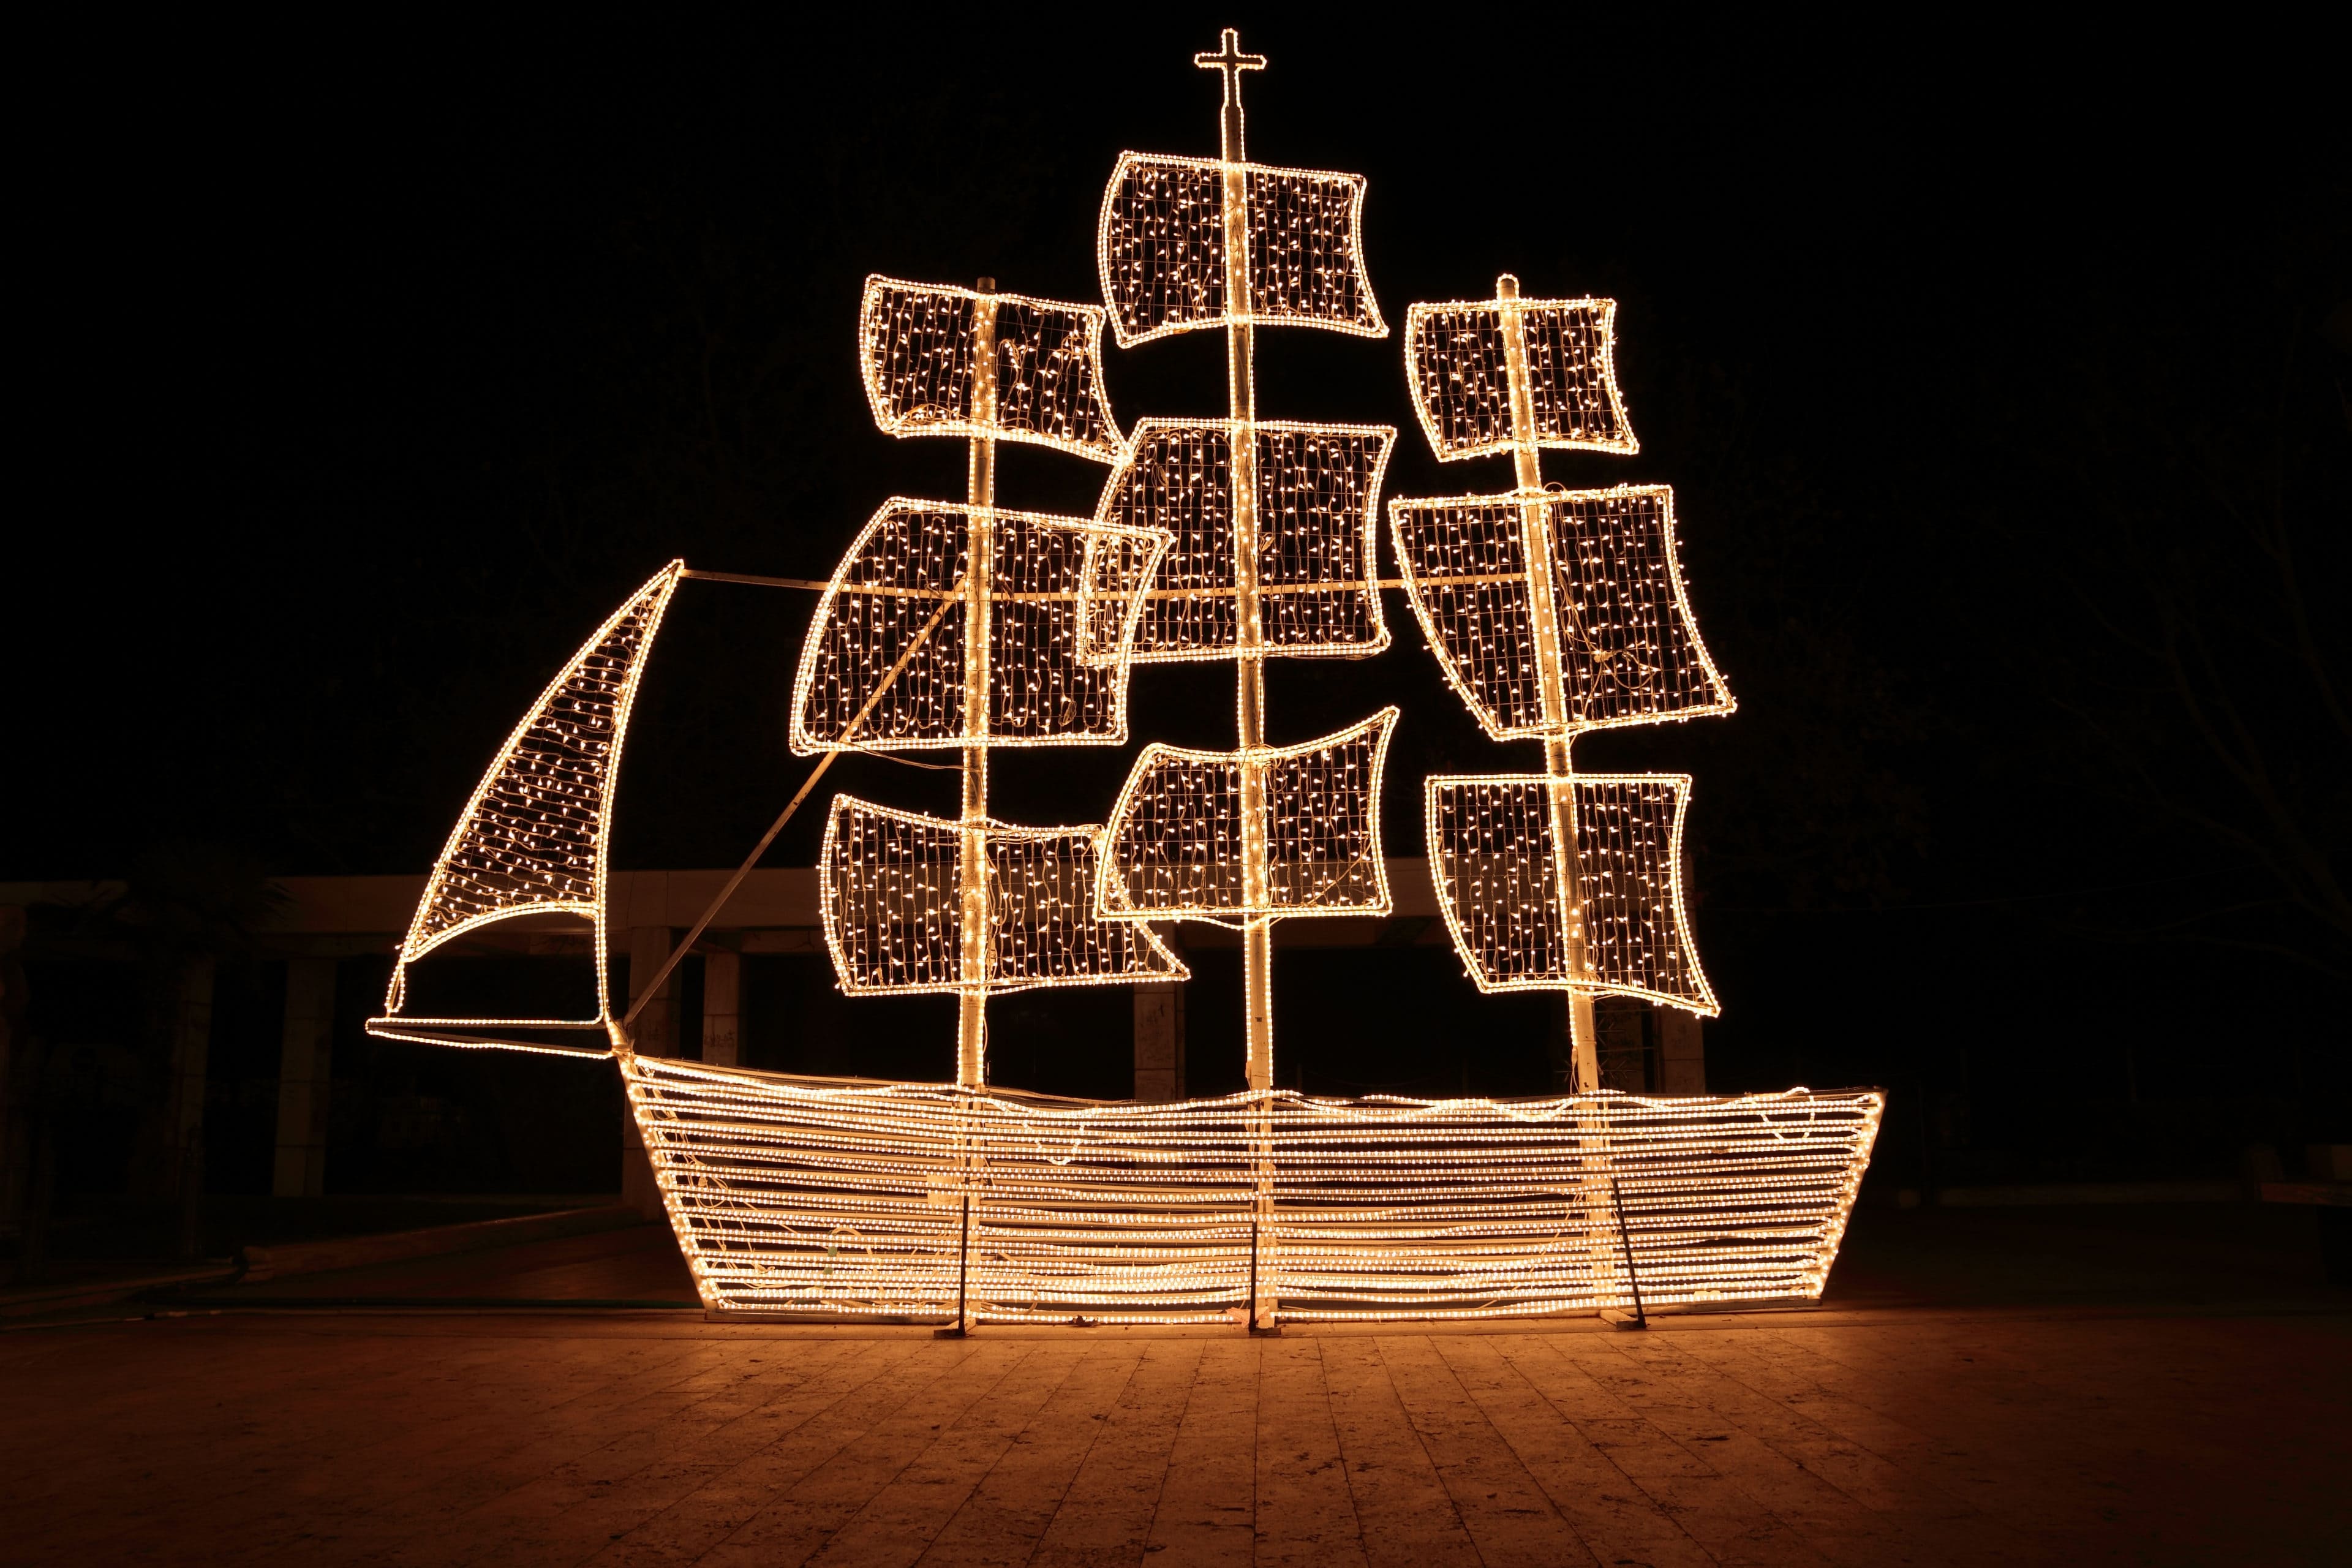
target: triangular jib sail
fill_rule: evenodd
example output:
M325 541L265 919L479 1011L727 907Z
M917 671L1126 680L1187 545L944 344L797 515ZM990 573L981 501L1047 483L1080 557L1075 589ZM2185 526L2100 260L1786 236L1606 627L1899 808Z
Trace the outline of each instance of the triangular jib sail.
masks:
M1426 818L1431 868L1449 929L1475 984L1485 993L1540 987L1633 995L1711 1016L1719 1010L1691 941L1682 889L1682 832L1691 784L1686 775L1580 774L1569 779L1507 774L1428 778ZM1579 972L1556 859L1558 825L1564 816L1575 825L1574 885L1584 968Z
M1395 500L1390 506L1396 552L1416 615L1453 686L1492 738L1502 740L1568 735L1586 730L1728 712L1736 705L1696 630L1679 568L1673 490L1664 486L1624 486L1605 489ZM1546 664L1539 648L1538 584L1531 582L1528 530L1540 528L1557 649L1559 711L1547 712Z
M835 798L819 861L825 936L844 991L853 995L925 993L990 994L1054 985L1117 984L1187 978L1190 973L1147 926L1094 918L1097 827L1026 827L992 822L975 826L886 807L844 795ZM966 856L977 849L985 859L979 890L985 902L985 941L969 947L963 940Z
M1003 439L1042 445L1107 461L1116 458L1125 444L1104 398L1100 348L1104 309L948 286L913 283L877 276L867 279L862 303L860 342L866 390L877 425L887 434Z
M588 639L507 739L467 804L436 864L396 960L383 1016L369 1021L371 1034L434 1043L543 1046L550 1041L480 1037L604 1027L605 1021L604 905L614 790L631 709L647 653L685 565L674 560L643 586ZM596 1014L579 1019L437 1018L404 1016L409 965L444 943L484 924L520 914L575 914L595 926Z

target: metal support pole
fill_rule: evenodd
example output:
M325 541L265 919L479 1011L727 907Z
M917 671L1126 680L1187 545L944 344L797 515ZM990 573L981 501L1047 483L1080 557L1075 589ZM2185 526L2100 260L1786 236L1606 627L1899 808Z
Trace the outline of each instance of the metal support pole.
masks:
M1265 763L1255 754L1265 747L1264 643L1258 569L1259 532L1254 383L1254 330L1251 317L1244 127L1238 73L1248 68L1229 28L1218 63L1224 72L1224 93L1220 122L1228 356L1228 403L1235 558L1236 711L1239 765L1243 901L1248 911L1243 931L1247 1082L1255 1102L1250 1285L1247 1318L1251 1333L1276 1333L1271 1298L1261 1290L1264 1235L1272 1206L1271 1094L1272 1088L1271 919L1264 912L1270 902Z
M1642 1303L1622 1198L1613 1173L1609 1181L1624 1259L1628 1283L1633 1299L1634 1317L1632 1327L1638 1330L1646 1330L1646 1318Z
M1517 305L1519 280L1506 273L1496 280L1513 427L1513 450L1530 594L1541 706L1547 730L1546 769L1555 852L1554 862L1570 975L1581 980L1591 973L1581 900L1572 762L1569 736L1559 732L1571 718L1562 671L1562 614L1542 478L1523 321ZM1587 1093L1601 1087L1592 993L1571 985L1567 997L1575 1090Z
M961 1195L956 1320L950 1326L933 1331L935 1339L960 1339L967 1337L971 1324L968 1301L968 1279L971 1217L971 1196L968 1184Z
M965 583L964 675L964 746L962 750L960 869L961 973L966 988L959 995L958 1083L977 1089L986 1079L986 982L990 965L990 918L988 887L988 749L991 685L991 597L992 587L993 438L984 433L970 440L968 476L968 565ZM997 409L996 307L985 298L996 290L993 278L978 279L975 318L972 424L984 432L993 428Z

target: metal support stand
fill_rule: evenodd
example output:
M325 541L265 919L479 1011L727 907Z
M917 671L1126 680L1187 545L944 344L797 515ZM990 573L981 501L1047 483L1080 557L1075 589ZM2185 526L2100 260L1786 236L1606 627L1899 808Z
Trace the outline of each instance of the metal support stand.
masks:
M1621 1321L1614 1325L1621 1329L1645 1331L1647 1323L1640 1294L1620 1190L1615 1177L1612 1174L1609 1181L1624 1259L1628 1282L1633 1298L1633 1317L1630 1321Z
M961 1204L957 1307L956 1320L953 1325L933 1331L935 1339L961 1339L968 1336L970 1328L968 1303L968 1275L971 1205L969 1190L962 1194Z

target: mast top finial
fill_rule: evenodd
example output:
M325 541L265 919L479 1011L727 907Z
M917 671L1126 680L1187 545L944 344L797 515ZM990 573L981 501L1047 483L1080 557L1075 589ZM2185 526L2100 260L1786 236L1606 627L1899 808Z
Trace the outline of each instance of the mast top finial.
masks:
M1267 62L1264 56L1240 52L1236 28L1223 28L1220 48L1217 53L1201 52L1193 56L1196 68L1220 70L1223 83L1222 155L1228 162L1238 162L1244 159L1243 113L1240 72L1265 69Z

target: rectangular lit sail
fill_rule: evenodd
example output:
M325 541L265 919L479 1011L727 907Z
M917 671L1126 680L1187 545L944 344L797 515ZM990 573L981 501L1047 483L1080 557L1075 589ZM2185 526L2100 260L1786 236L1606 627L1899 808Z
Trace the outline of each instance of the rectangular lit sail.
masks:
M1095 919L1096 827L1016 827L991 822L971 835L985 845L989 936L984 975L965 973L960 909L967 830L960 823L877 805L844 794L835 797L819 861L824 930L843 990L852 994L1002 993L1049 985L1111 984L1187 975L1183 966L1145 925Z
M1696 630L1677 561L1673 493L1669 486L1625 486L1607 489L1394 500L1389 506L1396 550L1414 610L1450 680L1488 733L1496 739L1530 738L1730 711L1734 700ZM1540 507L1550 544L1564 722L1545 723L1523 528L1530 507Z
M993 438L1032 443L1108 461L1125 444L1105 400L1100 350L1104 309L875 276L867 279L861 309L860 338L865 385L877 426L889 435ZM995 372L989 419L975 418L982 398L979 344L991 342ZM984 309L992 311L992 332L981 334L977 316Z
M1681 840L1691 781L1676 774L1584 774L1558 779L1515 775L1433 776L1426 781L1428 850L1434 883L1457 949L1481 991L1575 988L1593 993L1630 994L1712 1016L1719 1010L1696 956L1683 902ZM1556 878L1554 815L1549 791L1572 790L1578 877L1589 973L1572 975Z
M894 497L882 507L845 556L821 600L794 681L791 743L798 755L840 747L882 750L955 749L971 745L1120 744L1127 739L1127 660L1141 593L1167 542L1162 535L1083 520ZM991 520L992 579L989 607L990 708L982 734L967 733L964 649L970 521L977 510Z
M1412 305L1406 331L1410 391L1431 447L1442 462L1509 451L1515 442L1506 315L1502 300ZM1533 439L1538 446L1631 454L1639 448L1625 415L1613 368L1613 300L1517 300L1511 309L1523 336Z
M1153 743L1139 758L1106 829L1097 907L1108 917L1236 920L1263 916L1386 913L1391 907L1380 834L1380 784L1387 748L1399 710L1391 707L1345 731L1297 746L1238 752L1197 752ZM1265 811L1258 823L1244 821L1244 768L1259 772ZM1260 858L1263 895L1252 898L1253 858Z
M1360 657L1386 647L1389 638L1377 588L1376 504L1395 434L1391 427L1265 422L1252 425L1257 546L1254 576L1260 645L1269 657ZM1234 421L1145 419L1107 485L1098 516L1105 524L1166 531L1172 540L1137 624L1132 657L1145 662L1230 659L1239 649L1240 573L1234 517Z
M1257 325L1313 327L1368 337L1386 334L1362 260L1360 216L1366 184L1361 175L1127 153L1121 155L1106 192L1098 230L1098 267L1118 342L1123 348L1165 335L1250 321ZM1230 167L1243 173L1246 232L1232 237L1226 224L1225 174ZM1228 297L1228 245L1243 246L1248 297L1236 310Z

